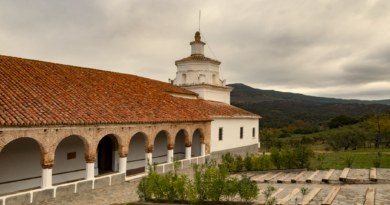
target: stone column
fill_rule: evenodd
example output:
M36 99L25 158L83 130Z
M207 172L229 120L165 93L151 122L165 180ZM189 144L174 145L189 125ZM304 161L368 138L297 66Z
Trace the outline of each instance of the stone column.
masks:
M95 168L95 163L93 162L91 163L86 163L86 180L89 180L94 179L95 173L94 174Z
M113 151L112 160L112 170L115 171L119 171L119 164L118 166L119 162L119 158L118 151Z
M191 151L192 153L191 145L190 147L186 147L185 155L185 159L190 159L191 157Z
M152 165L153 161L152 163L152 153L145 153L145 172L148 172L148 164Z
M205 156L206 154L206 148L205 144L201 144L201 156Z
M42 174L41 187L44 188L48 188L52 187L52 167L48 168L43 168L42 170Z
M172 161L173 156L174 158L174 151L172 148L171 150L167 150L167 163L171 163Z
M127 157L120 157L119 160L119 173L126 173L127 169Z

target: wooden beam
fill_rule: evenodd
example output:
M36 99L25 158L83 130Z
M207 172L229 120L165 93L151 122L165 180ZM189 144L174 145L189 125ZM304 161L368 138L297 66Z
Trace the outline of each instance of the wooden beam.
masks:
M299 188L295 188L290 194L285 197L279 202L277 202L277 205L283 205L285 204L291 199L298 193L299 193L300 189Z
M366 194L365 201L364 205L375 205L375 199L376 189L371 187L369 189L368 187Z
M318 170L316 171L310 176L306 179L307 184L308 183L312 183L311 182L316 175L321 171Z
M376 168L370 168L370 181L375 181L376 183L377 179L377 172Z
M329 182L329 179L335 170L336 169L330 169L327 173L322 179L323 182Z
M344 168L344 169L340 176L339 177L339 181L345 181L347 177L350 170L350 168Z
M283 183L283 180L287 178L294 173L289 173L287 174L281 178L277 180L277 183Z
M291 183L296 183L297 180L307 172L308 171L302 171L301 173L291 179Z
M309 194L305 196L299 204L302 205L306 205L310 203L310 202L317 194L321 189L322 188L315 188L311 190L310 190Z
M278 176L284 173L285 172L280 172L276 174L269 177L263 180L266 182L268 182Z
M339 187L333 187L332 189L325 199L322 203L322 205L331 205L334 199L337 195L341 188Z

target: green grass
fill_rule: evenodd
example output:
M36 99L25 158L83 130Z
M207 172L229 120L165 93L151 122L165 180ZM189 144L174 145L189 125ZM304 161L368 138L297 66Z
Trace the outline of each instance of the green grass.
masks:
M325 159L322 167L325 169L342 169L346 167L346 163L345 160L347 156L352 156L354 159L354 161L351 168L356 169L366 169L374 167L373 161L378 152L378 151L386 153L382 155L381 165L380 168L390 168L390 149L361 149L362 150L348 151L343 151L331 153L325 153ZM318 163L315 159L311 159L311 169L317 169Z

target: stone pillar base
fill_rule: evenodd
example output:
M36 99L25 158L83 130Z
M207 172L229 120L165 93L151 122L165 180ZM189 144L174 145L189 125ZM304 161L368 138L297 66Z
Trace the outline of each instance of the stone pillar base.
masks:
M48 188L52 187L52 169L42 169L42 176L41 187L44 188Z

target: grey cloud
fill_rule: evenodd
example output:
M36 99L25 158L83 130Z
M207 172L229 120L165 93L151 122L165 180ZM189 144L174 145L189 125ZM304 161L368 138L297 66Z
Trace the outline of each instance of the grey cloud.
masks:
M243 83L269 89L274 87L285 91L310 92L341 97L390 98L379 86L367 91L349 93L351 86L362 86L380 82L390 82L389 72L390 64L390 46L387 46L390 17L390 4L387 0L371 1L358 0L332 1L325 0L313 1L299 0L285 1L281 0L245 1L100 1L85 0L53 1L46 0L29 1L0 1L0 54L82 66L133 74L163 81L175 76L176 68L173 61L186 57L190 54L189 42L193 40L194 33L198 28L198 11L202 10L201 30L216 55L222 64L223 75L229 83ZM207 47L206 56L214 57Z

